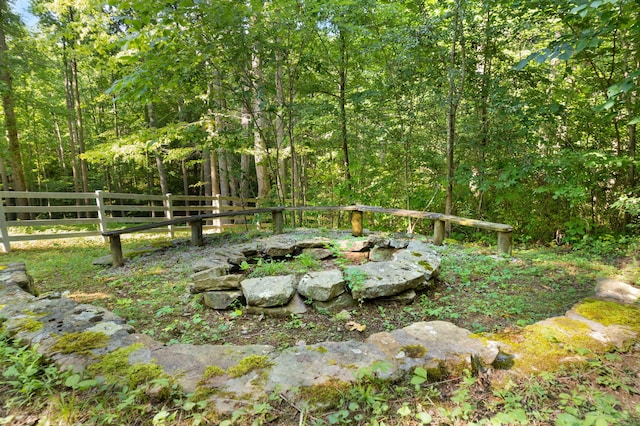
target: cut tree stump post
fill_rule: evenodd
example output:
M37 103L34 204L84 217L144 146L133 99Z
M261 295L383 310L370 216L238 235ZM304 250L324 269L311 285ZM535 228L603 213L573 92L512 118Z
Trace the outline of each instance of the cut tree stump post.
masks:
M506 255L511 257L512 251L512 232L498 232L498 253Z
M202 218L198 220L190 221L189 224L191 228L191 244L194 246L203 246L204 242L203 237L203 223Z
M363 235L363 212L359 210L352 210L351 214L352 236L359 237Z
M124 265L124 258L122 250L121 241L120 235L109 235L111 253L112 255L112 267L120 267Z
M284 219L282 210L274 210L272 213L272 218L274 226L274 233L277 234L282 234L284 230Z
M434 220L434 230L433 241L434 245L435 245L439 246L443 244L445 231L445 222L441 220Z

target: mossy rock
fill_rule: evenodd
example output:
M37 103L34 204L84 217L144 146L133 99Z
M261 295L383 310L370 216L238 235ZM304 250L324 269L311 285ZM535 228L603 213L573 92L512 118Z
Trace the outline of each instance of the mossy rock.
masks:
M614 302L594 299L586 299L575 307L574 311L586 318L597 322L606 326L617 325L628 327L637 333L640 333L640 307L629 305L625 305Z
M505 350L514 355L514 369L524 373L528 373L546 370L552 370L569 361L581 361L581 357L575 355L584 349L594 352L602 352L610 349L607 344L591 336L593 330L584 322L566 317L554 317L525 327L520 333L508 334L499 334L492 336L494 340L504 344Z
M249 373L249 372L269 367L272 365L267 356L252 355L242 359L237 365L229 368L227 372L230 377L237 378Z
M164 373L162 367L152 362L144 364L131 364L128 359L132 353L142 348L141 344L135 344L124 348L120 348L108 354L102 356L98 362L89 366L88 371L94 375L103 376L108 383L134 388L158 379L170 379L170 376Z
M334 378L332 378L323 383L301 388L297 396L299 400L303 401L309 405L313 411L326 411L337 408L344 397L354 385Z
M62 354L74 354L88 355L92 353L91 350L106 347L109 340L109 336L101 332L88 332L71 333L63 334L51 348L51 352L58 352Z
M31 333L36 332L43 328L43 322L38 321L31 317L24 317L16 320L15 323L16 328L20 331Z

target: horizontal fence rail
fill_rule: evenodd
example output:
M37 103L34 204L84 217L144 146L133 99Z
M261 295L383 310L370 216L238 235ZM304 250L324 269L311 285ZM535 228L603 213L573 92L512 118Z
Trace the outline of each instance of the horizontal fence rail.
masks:
M246 198L215 196L158 195L140 194L114 193L99 190L94 192L81 193L0 191L0 243L5 253L11 250L11 242L51 239L102 236L104 232L114 228L134 224L160 223L176 218L209 213L217 213L225 211L240 211L257 206L257 198ZM218 232L231 228L246 226L244 217L233 221L217 218L208 222L204 227ZM157 225L147 231L168 233L172 237L180 228L173 225L162 226ZM71 228L62 230L56 228ZM87 228L80 230L72 228Z
M254 198L245 199L215 196L156 195L111 193L98 190L94 193L26 192L0 191L0 241L5 252L9 251L11 241L98 236L109 238L115 267L123 263L120 235L136 232L166 232L172 237L177 229L191 229L192 244L201 246L203 229L212 229L219 232L226 228L244 226L246 230L250 221L257 227L262 227L263 215L267 214L276 233L283 233L284 213L335 212L349 212L352 235L362 236L364 214L431 220L433 224L433 243L439 246L444 242L446 223L498 232L498 253L511 255L513 229L511 225L484 221L437 213L359 205L341 206L295 206L259 207L259 201ZM94 226L95 230L26 233L9 235L9 230L18 227L56 227L73 225ZM20 200L27 205L17 205ZM122 228L123 224L133 225Z

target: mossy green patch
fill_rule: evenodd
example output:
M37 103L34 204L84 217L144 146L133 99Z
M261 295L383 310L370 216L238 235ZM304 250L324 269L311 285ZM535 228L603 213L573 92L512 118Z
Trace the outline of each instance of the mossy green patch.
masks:
M214 377L219 376L221 376L225 374L225 370L218 366L212 365L205 367L205 371L202 378L204 380Z
M430 272L433 271L434 268L433 267L429 261L418 261L417 263L426 270Z
M227 371L230 377L240 377L252 371L268 367L273 364L269 361L267 356L251 355L241 360L236 366L230 367Z
M61 336L51 349L54 352L58 352L64 354L69 354L73 353L82 354L91 354L91 350L94 349L105 347L109 340L109 336L101 332L81 332L79 333L68 333Z
M636 332L640 332L640 308L635 306L618 304L618 303L593 299L586 299L575 308L576 312L588 319L592 320L607 326L614 325L618 325L630 327Z
M43 326L42 322L38 321L31 317L24 317L16 320L16 325L18 330L28 332L35 332L40 330Z
M338 407L344 395L348 393L353 384L332 378L323 383L301 388L299 392L299 398L307 402L312 409L317 410L329 410Z
M593 352L605 351L609 348L603 343L590 336L591 328L583 322L566 317L557 317L525 327L521 333L498 335L496 340L506 343L510 349L510 353L515 353L514 367L524 372L530 372L557 368L565 361L574 357L578 349L588 349Z
M407 357L412 358L420 358L424 357L427 353L427 349L422 345L415 344L417 345L407 345L402 347L400 351L403 351Z
M108 383L135 388L142 384L144 384L156 379L164 378L168 378L160 366L152 362L144 364L130 364L129 357L132 353L142 348L142 344L135 344L124 348L120 348L112 352L101 357L100 361L88 367L88 371L93 374L103 376Z

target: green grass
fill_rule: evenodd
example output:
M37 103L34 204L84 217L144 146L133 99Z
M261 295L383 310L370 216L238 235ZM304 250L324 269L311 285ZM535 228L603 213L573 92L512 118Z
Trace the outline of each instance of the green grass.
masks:
M566 252L555 249L542 247L516 251L513 258L497 257L477 246L465 247L451 245L441 250L442 258L440 283L432 293L424 295L420 300L423 313L431 318L450 320L463 327L476 331L493 331L510 326L523 326L553 316L562 315L578 301L593 294L596 277L616 275L618 269L609 259L578 252Z

